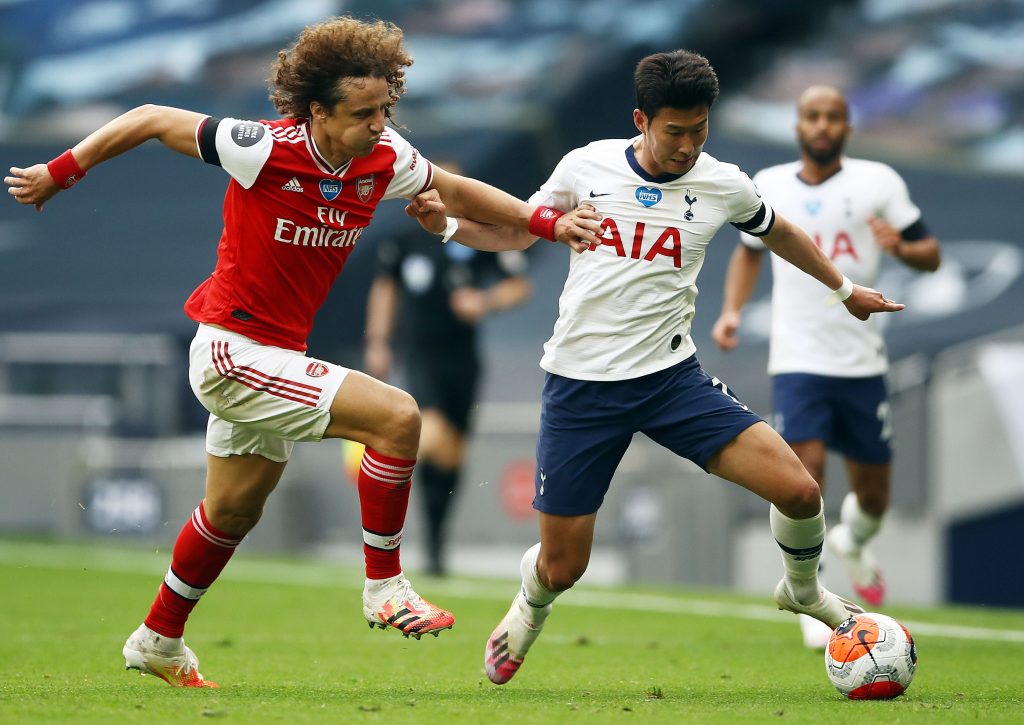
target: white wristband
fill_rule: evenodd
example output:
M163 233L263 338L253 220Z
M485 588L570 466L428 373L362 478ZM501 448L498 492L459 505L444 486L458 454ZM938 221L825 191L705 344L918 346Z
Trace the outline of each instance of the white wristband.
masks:
M458 230L459 226L457 218L453 217L446 217L447 221L446 227L444 231L441 235L441 243L447 243Z
M852 294L854 289L854 284L849 278L844 275L842 279L842 285L828 294L825 299L826 305L833 305L837 303L842 302L849 298Z

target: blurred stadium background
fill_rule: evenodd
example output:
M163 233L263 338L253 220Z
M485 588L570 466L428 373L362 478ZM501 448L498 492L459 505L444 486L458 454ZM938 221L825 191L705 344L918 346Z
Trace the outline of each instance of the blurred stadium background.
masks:
M888 320L897 445L893 512L879 540L894 601L918 604L953 602L1024 606L1024 577L1006 576L1014 536L1024 525L1024 245L1016 218L1024 196L1024 6L1022 0L797 0L772 4L746 0L373 0L0 0L0 154L6 168L50 159L102 123L139 103L170 104L220 116L273 118L264 83L275 50L291 43L302 26L339 12L391 20L404 27L415 62L396 118L428 158L455 160L469 173L525 198L543 181L563 153L595 138L632 136L632 65L646 53L683 46L706 54L719 71L724 94L714 110L708 152L750 172L795 157L793 100L808 83L834 83L849 92L857 131L849 153L884 161L899 169L944 248L944 267L928 277L886 266L880 287L909 308ZM205 415L187 387L185 351L194 329L180 305L213 267L225 174L152 145L91 171L89 180L36 214L7 200L0 204L0 536L169 545L203 489ZM775 582L779 568L762 503L637 437L602 512L590 581L638 581L723 586L764 594ZM556 314L568 253L560 246L537 244L531 252L535 296L525 307L490 321L484 335L489 368L454 526L453 569L510 578L524 546L537 539L531 508L534 438L542 373L536 364ZM289 471L245 548L353 560L361 556L356 495L345 481L340 444L298 446ZM694 331L701 361L763 415L768 413L766 284L747 315L743 347L727 357L717 352L709 337L735 235L726 228L708 251ZM317 356L360 368L363 324L376 240L405 224L399 203L383 206L320 314L309 349ZM832 462L827 504L833 519L845 488L841 466ZM419 563L415 507L404 548L411 570Z

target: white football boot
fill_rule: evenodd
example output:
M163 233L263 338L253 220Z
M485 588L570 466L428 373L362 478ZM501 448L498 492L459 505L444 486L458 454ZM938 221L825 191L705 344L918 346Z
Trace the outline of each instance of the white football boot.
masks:
M815 602L807 604L798 602L789 591L785 578L783 578L775 589L773 598L779 609L809 616L822 622L833 630L852 615L865 612L861 607L823 588L819 588L819 598Z
M160 678L175 687L195 687L216 688L220 686L215 683L204 679L198 668L198 660L193 651L185 645L182 638L167 638L153 631L143 624L127 640L123 648L126 669L137 669L143 674L150 674Z
M452 629L455 619L452 613L433 604L419 596L413 589L403 574L382 580L366 580L363 595L363 614L371 628L377 627L384 629L391 627L399 630L406 636L418 639L425 634L433 634L436 638L442 630Z

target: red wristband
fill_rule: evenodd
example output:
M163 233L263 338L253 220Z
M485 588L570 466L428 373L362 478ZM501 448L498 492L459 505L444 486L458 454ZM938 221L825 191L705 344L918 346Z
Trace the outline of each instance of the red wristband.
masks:
M86 176L86 172L83 170L75 159L70 148L64 153L47 163L48 170L55 183L63 189L69 188Z
M531 216L528 226L528 231L537 237L545 239L549 241L556 241L554 230L557 220L565 213L554 208L545 206L538 206Z

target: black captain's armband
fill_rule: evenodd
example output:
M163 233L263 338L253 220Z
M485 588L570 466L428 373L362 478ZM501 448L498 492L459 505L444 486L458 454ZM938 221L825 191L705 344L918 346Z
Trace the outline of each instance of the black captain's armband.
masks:
M745 222L731 222L732 226L741 231L750 235L760 237L767 235L773 228L775 221L775 216L774 209L770 210L771 216L766 226L762 231L758 232L752 231L762 225L769 210L763 202L756 214L750 219Z
M201 157L204 162L212 165L221 166L221 162L219 156L216 145L216 131L222 119L214 117L209 117L204 120L198 132L198 145Z
M919 219L899 233L903 241L912 242L919 241L926 238L930 235L929 231L923 221Z

